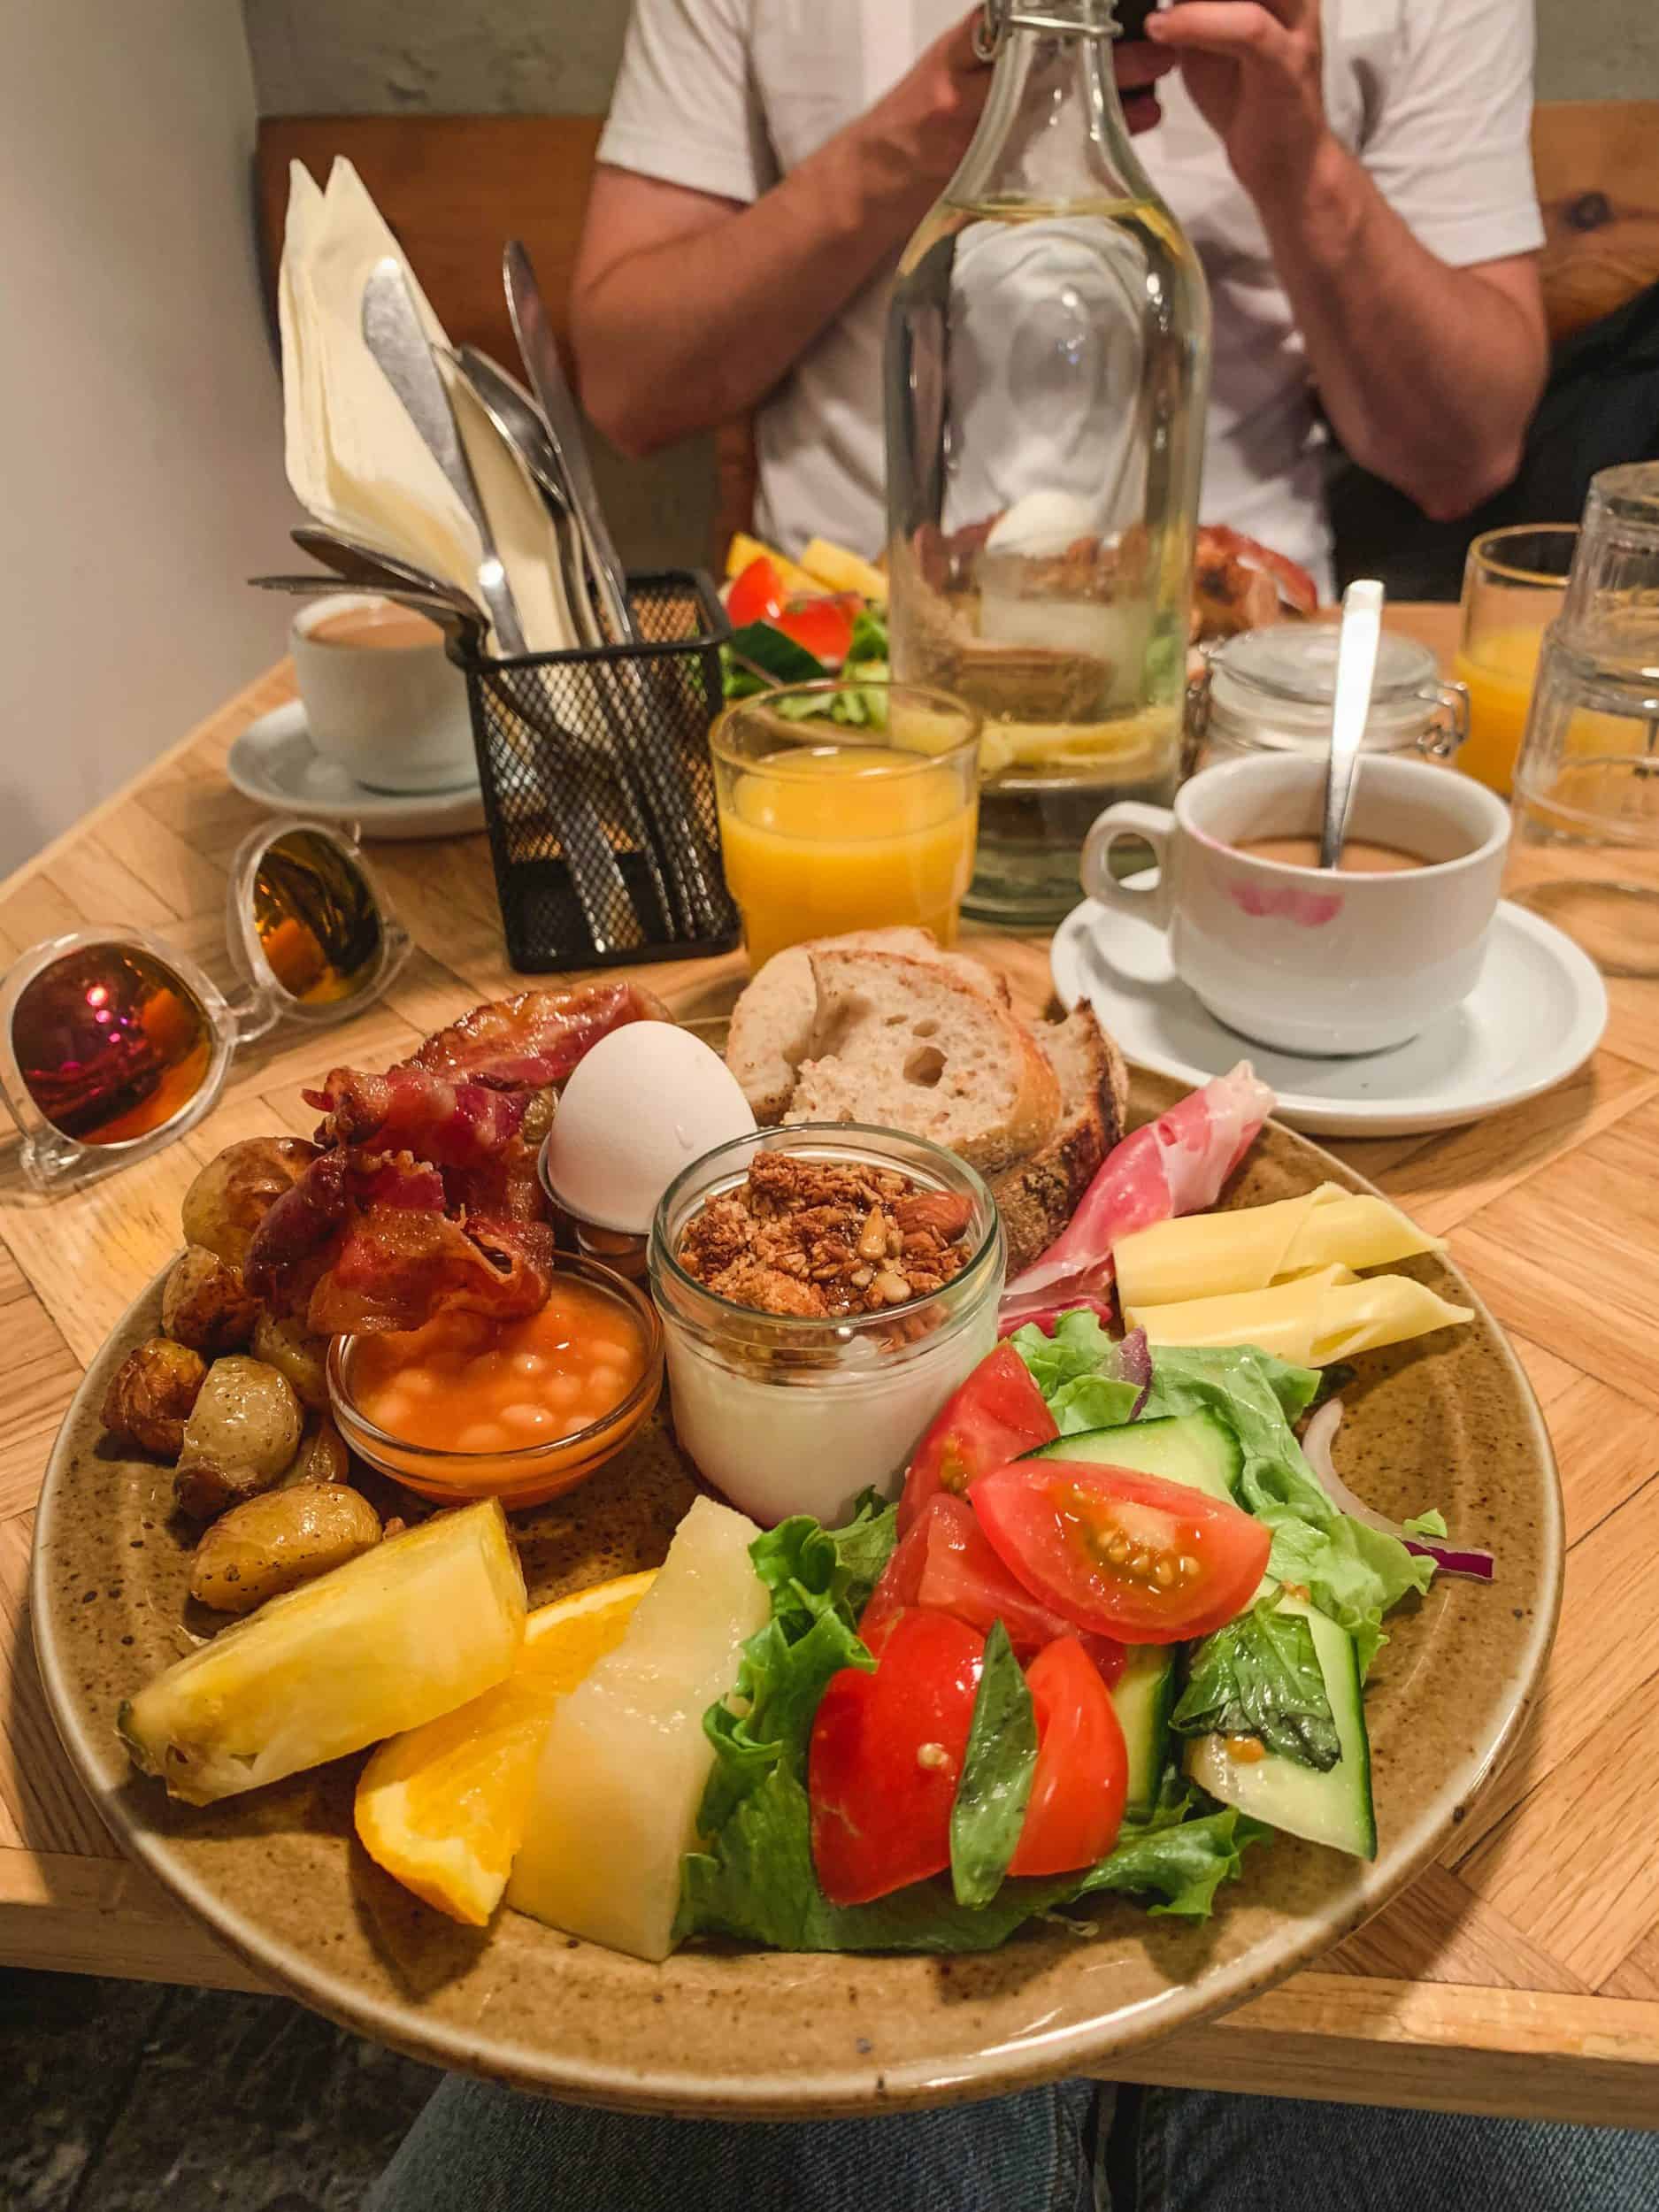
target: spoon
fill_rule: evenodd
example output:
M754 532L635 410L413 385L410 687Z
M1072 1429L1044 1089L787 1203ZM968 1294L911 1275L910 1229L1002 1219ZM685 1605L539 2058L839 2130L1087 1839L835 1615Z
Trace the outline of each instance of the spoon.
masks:
M438 590L414 589L392 580L374 580L373 588L379 595L421 612L473 658L482 655L488 627L481 611L462 595L444 587ZM247 580L252 587L296 596L338 595L340 577L296 574L257 576Z
M1352 803L1357 764L1369 714L1379 642L1384 587L1379 580L1361 580L1350 583L1344 595L1339 634L1331 743L1325 791L1319 864L1323 870L1339 866Z
M474 526L482 555L477 572L478 587L504 653L518 657L528 649L518 612L465 449L452 403L400 263L389 254L376 264L365 282L362 299L362 333L365 342Z
M291 539L302 549L330 569L341 579L375 589L402 588L448 598L471 611L487 629L487 619L477 602L451 582L369 543L315 525L302 525L290 531Z

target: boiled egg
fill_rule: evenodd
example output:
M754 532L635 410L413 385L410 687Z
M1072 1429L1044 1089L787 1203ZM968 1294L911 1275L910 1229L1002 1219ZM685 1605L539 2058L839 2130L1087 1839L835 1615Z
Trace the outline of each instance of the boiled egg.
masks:
M580 1221L626 1234L646 1235L662 1194L684 1168L710 1149L755 1131L755 1119L738 1084L719 1056L688 1031L659 1020L628 1024L600 1039L579 1063L565 1087L541 1156L542 1180L556 1202Z

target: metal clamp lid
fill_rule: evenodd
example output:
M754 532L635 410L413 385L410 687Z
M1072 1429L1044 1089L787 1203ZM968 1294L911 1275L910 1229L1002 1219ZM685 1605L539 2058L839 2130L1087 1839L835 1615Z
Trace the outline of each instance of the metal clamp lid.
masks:
M983 0L972 37L976 59L987 65L995 61L1010 27L1018 27L1065 36L1111 39L1122 35L1109 4L1098 14L1091 5L1082 12L1067 12L1061 9L1021 5L1019 0Z

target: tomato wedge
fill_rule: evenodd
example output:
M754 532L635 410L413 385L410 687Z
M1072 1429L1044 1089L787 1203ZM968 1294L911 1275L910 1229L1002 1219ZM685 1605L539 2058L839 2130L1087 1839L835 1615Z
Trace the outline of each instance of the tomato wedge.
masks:
M950 1863L950 1816L967 1744L983 1659L984 1638L944 1613L912 1610L902 1613L888 1631L876 1671L845 1668L831 1678L818 1705L809 1747L808 1775L812 1853L820 1888L831 1903L842 1906L864 1903L946 1870Z
M1079 1640L1070 1637L1051 1643L1026 1667L1025 1677L1033 1704L1039 1749L1025 1816L1009 1870L1013 1875L1048 1876L1089 1866L1110 1850L1119 1831L1127 1793L1128 1761L1122 1729L1107 1688Z
M925 1543L918 1573L910 1557L905 1562L902 1578L910 1587L905 1601L950 1613L986 1633L1001 1618L1015 1652L1022 1657L1038 1652L1058 1638L1077 1636L1075 1626L1054 1609L1033 1597L1010 1573L986 1537L967 1502L942 1492L935 1494L889 1560L889 1571L920 1534ZM1108 1687L1119 1678L1125 1663L1124 1646L1104 1637L1086 1636L1088 1655ZM879 1585L870 1603L872 1609L882 1592ZM861 1624L861 1632L869 1642L868 1630Z
M930 1511L917 1521L898 1541L873 1589L858 1623L858 1633L872 1654L879 1658L888 1633L905 1611L917 1607L933 1521ZM971 1517L970 1510L964 1502L959 1509Z
M828 666L838 667L844 661L851 645L854 620L861 603L852 595L835 595L818 597L798 597L768 618L780 630Z
M733 580L726 595L726 613L733 628L741 628L755 621L772 619L783 611L787 597L782 579L773 562L761 555L749 562Z
M1055 1420L1018 1351L1005 1342L991 1352L968 1376L926 1430L912 1455L898 1509L897 1525L902 1535L914 1523L929 1500L941 1490L960 1496L972 1481L1057 1436Z
M1205 1634L1234 1617L1252 1598L1266 1566L1271 1540L1267 1527L1240 1509L1178 1483L1120 1468L1054 1459L1007 1465L972 1482L969 1495L981 1527L999 1556L1027 1589L1076 1625L1126 1642L1171 1643Z

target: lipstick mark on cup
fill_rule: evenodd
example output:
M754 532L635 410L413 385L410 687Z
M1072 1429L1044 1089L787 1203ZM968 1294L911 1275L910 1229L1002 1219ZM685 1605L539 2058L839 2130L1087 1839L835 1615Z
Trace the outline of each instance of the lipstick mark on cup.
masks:
M1292 886L1273 886L1245 879L1228 879L1225 887L1229 899L1250 918L1283 918L1300 927L1317 927L1327 925L1341 912L1344 902L1341 894L1302 890Z

